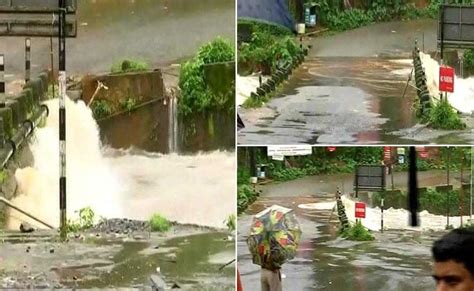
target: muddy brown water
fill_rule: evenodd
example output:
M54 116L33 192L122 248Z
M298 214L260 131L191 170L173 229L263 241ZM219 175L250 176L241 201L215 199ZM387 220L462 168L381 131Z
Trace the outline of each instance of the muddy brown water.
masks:
M102 0L84 0L78 2L77 20L78 24L78 37L67 40L66 46L67 52L67 66L68 74L74 74L95 73L108 71L114 63L124 58L141 59L146 61L153 65L166 64L187 57L192 56L201 45L210 41L219 36L234 39L235 2L231 0ZM0 38L0 52L5 54L7 80L22 78L24 67L24 38ZM50 66L49 47L49 39L41 38L33 38L32 43L31 57L32 63L32 76ZM57 43L54 39L54 50L57 51ZM57 58L55 65L57 70Z
M50 233L28 235L11 233L2 235L2 248L0 248L0 279L12 278L16 279L35 276L45 278L47 282L57 282L66 287L71 288L143 288L150 286L150 276L157 273L157 267L170 286L175 283L184 288L195 288L232 290L234 283L234 277L235 269L233 264L221 269L221 266L230 261L234 256L235 245L233 241L226 241L227 233L219 232L208 232L167 239L154 236L150 239L144 240L129 240L96 238L87 236L85 241L72 241L67 244L60 244ZM50 248L55 250L54 254L49 252Z

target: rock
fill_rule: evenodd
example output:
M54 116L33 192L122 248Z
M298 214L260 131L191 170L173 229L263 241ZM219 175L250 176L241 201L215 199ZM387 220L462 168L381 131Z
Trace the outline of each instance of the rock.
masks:
M178 284L174 282L172 286L171 285L171 289L180 289L181 288Z
M24 222L20 224L20 231L23 233L30 233L34 231L34 228L29 224L25 222Z

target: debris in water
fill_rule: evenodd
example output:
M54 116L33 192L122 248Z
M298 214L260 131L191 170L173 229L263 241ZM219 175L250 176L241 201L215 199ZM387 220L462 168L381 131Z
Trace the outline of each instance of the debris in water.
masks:
M34 228L29 224L25 222L24 222L20 224L20 231L23 233L30 233L34 231Z

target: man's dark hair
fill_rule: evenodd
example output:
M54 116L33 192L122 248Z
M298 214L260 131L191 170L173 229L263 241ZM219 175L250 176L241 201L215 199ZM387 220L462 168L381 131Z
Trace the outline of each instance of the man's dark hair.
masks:
M474 227L462 228L453 230L435 242L432 248L433 257L436 262L445 262L451 260L455 261L455 262L464 264L465 268L474 276Z

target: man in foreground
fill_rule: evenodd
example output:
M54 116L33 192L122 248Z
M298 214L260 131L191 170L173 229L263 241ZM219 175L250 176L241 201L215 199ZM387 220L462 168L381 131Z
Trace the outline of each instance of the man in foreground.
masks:
M434 261L434 270L433 277L436 281L436 291L474 291L474 227L462 229L456 229L450 232L434 243L432 250Z

